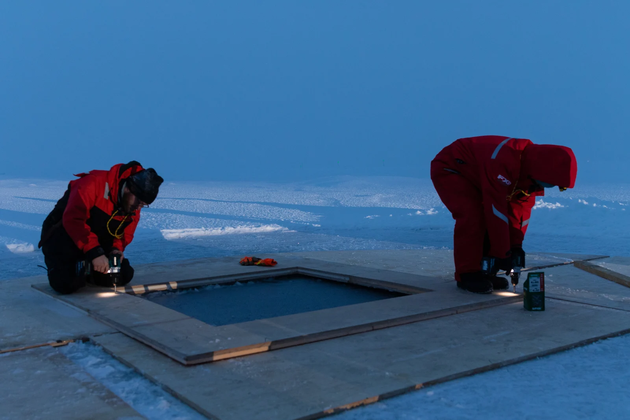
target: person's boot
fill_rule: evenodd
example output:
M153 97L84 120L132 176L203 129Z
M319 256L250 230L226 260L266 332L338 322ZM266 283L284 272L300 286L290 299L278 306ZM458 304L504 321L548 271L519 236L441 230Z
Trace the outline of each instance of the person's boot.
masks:
M492 293L493 289L492 282L486 277L482 271L467 273L460 274L460 281L457 282L457 286L462 289L467 290L474 293L485 294Z
M509 288L509 283L507 279L503 277L501 277L494 275L496 276L488 276L487 278L491 283L492 285L494 290L505 290Z

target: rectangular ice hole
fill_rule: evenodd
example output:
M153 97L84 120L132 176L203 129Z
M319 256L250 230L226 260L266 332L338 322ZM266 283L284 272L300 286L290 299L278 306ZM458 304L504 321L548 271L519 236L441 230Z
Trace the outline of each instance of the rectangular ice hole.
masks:
M403 296L404 294L392 291L332 281L297 274L293 275L224 285L214 285L170 291L146 293L140 296L153 302L162 305L213 326L218 326L307 312Z

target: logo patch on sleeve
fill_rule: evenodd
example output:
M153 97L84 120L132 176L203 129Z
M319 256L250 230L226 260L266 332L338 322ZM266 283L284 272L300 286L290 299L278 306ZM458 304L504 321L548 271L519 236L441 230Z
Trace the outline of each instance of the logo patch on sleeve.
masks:
M510 181L502 175L498 175L498 179L504 183L506 185L511 185L511 181Z

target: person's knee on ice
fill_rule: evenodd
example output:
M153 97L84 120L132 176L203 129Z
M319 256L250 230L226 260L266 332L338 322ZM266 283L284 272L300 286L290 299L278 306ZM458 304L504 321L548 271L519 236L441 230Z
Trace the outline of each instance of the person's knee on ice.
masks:
M57 261L46 258L46 263L48 270L48 278L50 286L57 292L63 294L69 294L74 292L85 285L85 279L77 270L77 264L74 262L65 262Z
M497 267L508 272L515 266L524 267L524 253L522 245L536 197L544 195L544 188L558 186L561 191L574 187L577 171L577 163L571 148L554 145L537 145L526 139L507 138L502 136L482 136L460 139L443 149L431 163L431 178L439 196L456 221L454 236L455 277L459 287L477 290L481 293L487 293L487 282L493 284L495 289L507 288L507 280L497 276L497 272L487 273L485 281L480 279L482 257L493 257L497 262ZM522 256L522 265L513 261Z
M43 223L42 236L39 245L47 259L51 287L62 293L71 293L86 284L84 279L73 281L63 280L68 275L62 275L60 269L48 264L53 252L57 255L70 255L78 261L85 260L91 264L92 272L92 281L104 285L112 282L108 278L109 263L107 250L120 252L121 262L120 286L129 283L133 276L133 269L123 255L125 248L132 242L142 207L148 207L156 198L163 180L152 168L144 169L136 160L125 164L119 164L106 171L97 170L77 175L79 179L70 182L66 192Z

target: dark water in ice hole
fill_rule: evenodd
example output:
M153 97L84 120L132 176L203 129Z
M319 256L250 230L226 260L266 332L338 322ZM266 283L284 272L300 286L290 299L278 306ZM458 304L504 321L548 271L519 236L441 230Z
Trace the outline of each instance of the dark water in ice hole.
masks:
M161 292L149 293L141 296L151 301L215 326L225 325L325 309L403 296L400 293L296 275L276 279L260 280L223 286L208 286L171 292Z

